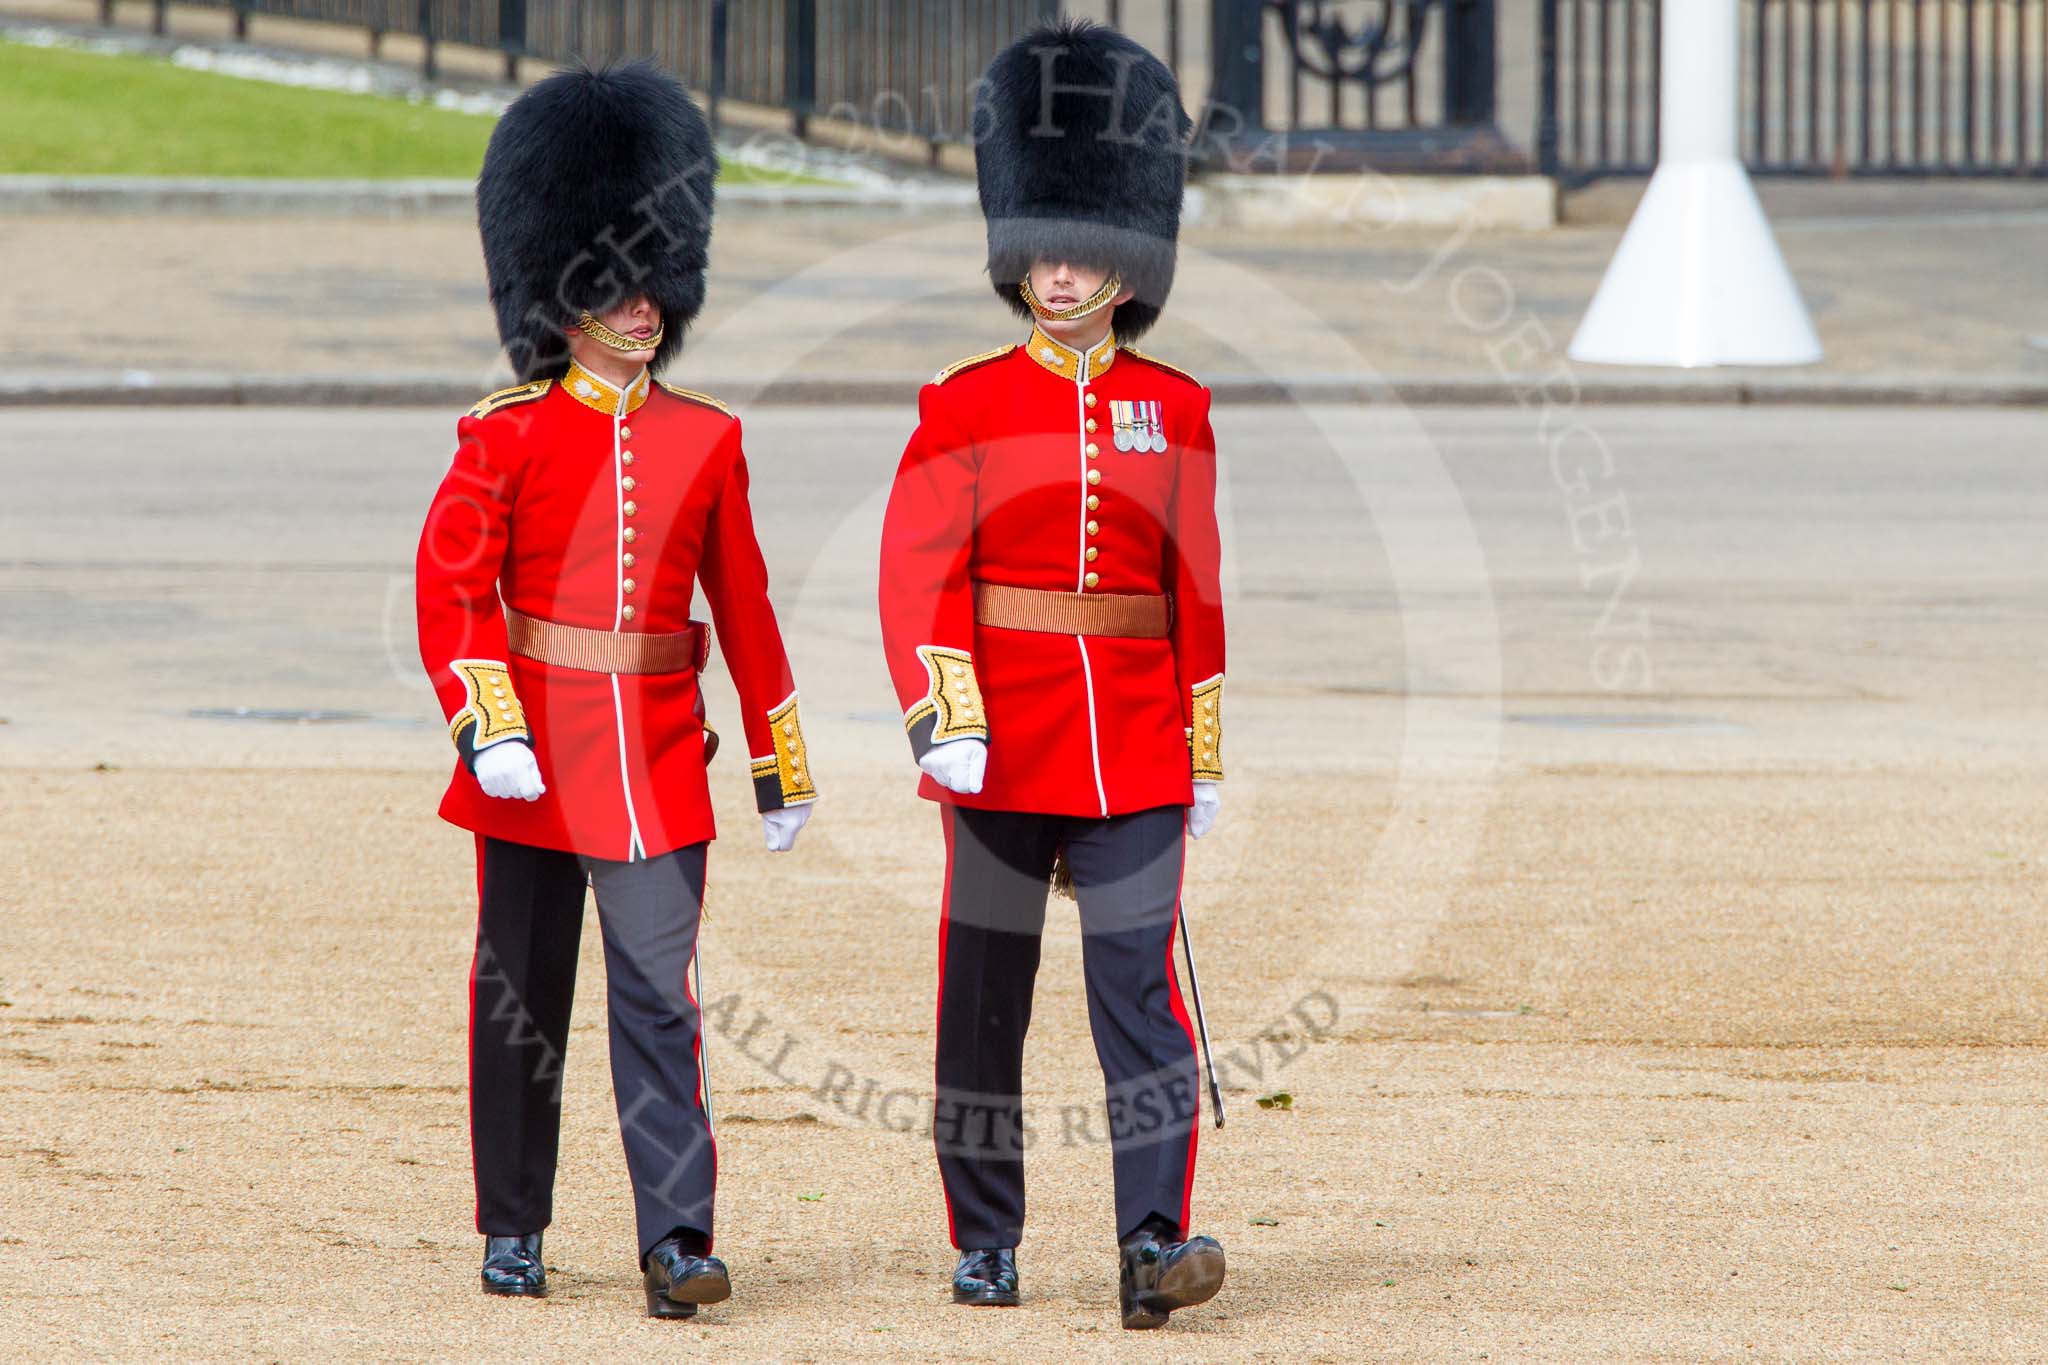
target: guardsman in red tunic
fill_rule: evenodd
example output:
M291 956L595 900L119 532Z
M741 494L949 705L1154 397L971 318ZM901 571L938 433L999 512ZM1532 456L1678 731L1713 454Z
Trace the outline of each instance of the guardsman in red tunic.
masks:
M710 651L709 627L691 619L695 584L701 581L721 652L741 700L750 774L770 850L790 848L816 796L792 683L748 506L749 477L738 420L717 401L655 380L702 304L715 158L706 122L680 85L648 65L554 74L515 101L492 135L477 189L486 265L503 341L523 384L488 396L458 423L458 450L428 514L416 565L420 649L461 755L440 813L478 836L480 917L471 985L471 1124L484 1288L494 1294L545 1294L541 1233L549 1222L558 1144L561 1076L587 885L595 890L606 958L612 1069L650 1315L683 1318L730 1295L729 1271L711 1252L716 1156L703 1071L699 1006L689 986L713 819L705 771L717 739L705 726L698 678Z
M1077 896L1091 1027L1107 1085L1106 1131L1112 1144L1123 1326L1146 1329L1215 1294L1225 1274L1222 1248L1187 1229L1199 1107L1194 1039L1172 961L1185 835L1202 836L1217 813L1224 661L1210 392L1186 374L1129 348L1160 311L1171 282L1184 181L1187 120L1172 76L1153 55L1110 29L1068 23L1033 33L995 58L982 88L976 161L995 291L1034 325L1028 340L947 366L919 395L919 424L902 459L886 515L880 569L882 635L926 797L941 803L948 861L940 946L935 1137L957 1263L952 1293L962 1304L1018 1303L1016 1252L1024 1220L1022 1061L1050 877L1060 868Z

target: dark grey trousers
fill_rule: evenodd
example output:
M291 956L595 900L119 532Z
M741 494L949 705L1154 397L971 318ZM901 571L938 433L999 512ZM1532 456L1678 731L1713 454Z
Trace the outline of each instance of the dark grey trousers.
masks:
M689 985L705 879L706 845L701 842L645 861L614 862L482 837L479 841L480 909L471 1003L471 1124L479 1232L512 1236L541 1230L550 1223L560 1124L561 1080L587 885L595 892L606 962L611 1067L620 1128L635 1199L639 1254L680 1227L712 1236L716 1157L703 1088L700 1010Z

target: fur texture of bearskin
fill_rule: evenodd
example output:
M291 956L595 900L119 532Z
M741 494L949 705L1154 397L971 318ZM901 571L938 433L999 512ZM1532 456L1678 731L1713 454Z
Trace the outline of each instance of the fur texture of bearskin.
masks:
M1037 30L1011 44L990 63L977 97L975 130L978 191L987 226L988 271L995 293L1024 317L1032 316L1017 289L1035 260L1061 260L1114 270L1135 296L1116 308L1111 326L1120 340L1134 340L1155 322L1172 286L1187 167L1188 120L1174 76L1156 56L1117 31L1082 20L1063 20Z
M642 291L661 308L665 335L650 366L657 371L679 350L686 330L703 306L717 159L707 120L679 82L647 62L596 68L578 67L551 75L527 90L506 110L490 138L477 186L477 207L489 288L500 333L514 371L522 381L562 375L570 361L563 333L585 310L597 315Z

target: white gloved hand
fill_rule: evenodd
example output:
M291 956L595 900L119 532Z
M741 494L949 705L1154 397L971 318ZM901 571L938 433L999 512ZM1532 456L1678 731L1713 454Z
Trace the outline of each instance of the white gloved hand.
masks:
M506 799L535 800L546 791L533 751L523 743L504 741L483 750L475 758L474 773L486 796Z
M1188 811L1186 823L1189 836L1194 839L1201 839L1213 828L1220 809L1220 793L1217 782L1209 781L1195 781L1193 785L1193 802Z
M810 817L812 802L768 811L762 813L766 848L772 852L788 851L793 847L798 833Z
M987 759L987 744L979 738L962 738L931 746L919 761L919 767L945 788L959 794L977 794L983 786Z

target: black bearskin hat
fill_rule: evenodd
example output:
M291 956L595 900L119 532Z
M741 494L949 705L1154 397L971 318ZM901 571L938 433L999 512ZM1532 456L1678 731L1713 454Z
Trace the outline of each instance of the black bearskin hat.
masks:
M1188 119L1173 75L1157 57L1119 32L1084 21L1066 20L1038 29L1013 43L993 59L978 90L975 128L979 197L987 225L989 276L997 294L1025 317L1032 316L1017 287L1037 259L1064 260L1112 269L1135 296L1115 309L1112 326L1119 340L1132 341L1156 321L1172 284L1187 165Z
M509 105L489 140L477 186L478 215L488 280L500 334L515 373L521 381L564 374L569 358L563 334L586 311L597 315L642 291L661 308L665 333L650 366L658 371L676 351L703 303L717 159L706 120L680 83L645 61L598 69L574 68L544 78Z

